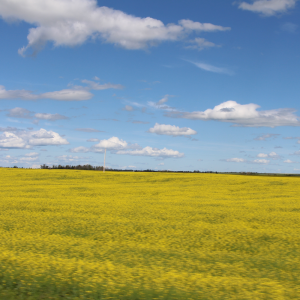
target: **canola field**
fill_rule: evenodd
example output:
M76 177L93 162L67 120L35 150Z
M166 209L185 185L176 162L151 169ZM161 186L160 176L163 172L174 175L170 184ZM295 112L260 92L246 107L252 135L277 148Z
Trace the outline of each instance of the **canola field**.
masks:
M120 300L165 299L177 300L226 299L253 300L268 299L273 300L300 299L300 178L226 175L218 174L202 174L115 172L106 172L67 170L29 170L0 168L0 300L75 299L116 299Z

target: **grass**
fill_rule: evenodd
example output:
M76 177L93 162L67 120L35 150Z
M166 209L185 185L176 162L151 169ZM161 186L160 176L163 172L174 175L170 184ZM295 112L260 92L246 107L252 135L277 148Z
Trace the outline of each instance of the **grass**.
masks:
M129 173L64 170L26 170L1 168L0 174L0 300L55 299L118 299L127 300L158 299L279 299L300 299L300 224L299 177L277 177L225 175L221 174Z

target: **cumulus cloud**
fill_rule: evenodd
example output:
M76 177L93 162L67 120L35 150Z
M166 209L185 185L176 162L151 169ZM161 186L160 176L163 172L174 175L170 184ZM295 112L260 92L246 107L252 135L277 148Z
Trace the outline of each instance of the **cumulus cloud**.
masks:
M217 121L234 123L234 126L251 127L269 127L273 128L279 126L300 126L299 117L294 114L296 110L295 109L285 108L271 110L257 111L260 106L252 103L243 105L238 103L235 101L227 101L216 106L212 109L208 109L204 111L186 112L175 111L166 113L166 116L178 118L182 118L196 120L215 120Z
M246 160L242 158L229 158L231 159L226 159L227 162L235 162L239 163L242 162L246 162Z
M128 147L128 143L125 141L116 137L112 137L106 140L105 139L100 141L99 143L93 146L94 151L99 152L103 152L104 149L113 150L117 150L124 149Z
M107 7L98 7L96 0L27 0L2 0L0 3L0 15L6 20L21 20L33 25L34 27L29 30L27 46L19 49L19 54L24 56L28 48L32 48L34 52L41 50L48 41L54 42L54 46L71 46L80 45L89 39L95 39L100 38L105 42L119 46L126 49L142 49L153 46L162 41L176 41L184 38L193 31L200 32L226 31L231 29L230 28L207 23L194 22L190 20L181 20L176 24L165 24L161 21L150 17L142 18L129 15L121 11L112 9Z
M48 99L62 101L82 101L91 99L94 95L88 91L88 90L82 87L79 88L77 87L73 89L65 89L58 91L48 92L39 94L35 94L31 91L25 90L6 90L4 86L0 85L0 99L10 99L29 100Z
M190 40L189 42L191 45L184 47L187 49L192 49L201 50L213 47L220 47L212 42L206 40L206 39L197 37L193 40Z
M171 149L163 148L164 149L153 148L148 146L142 149L132 150L121 150L117 151L117 154L124 154L136 156L148 156L152 157L169 158L180 158L184 156L184 153L179 153L179 151L176 151Z
M258 0L254 1L250 4L246 2L243 2L239 4L239 8L241 9L259 13L266 16L272 16L278 14L276 13L281 13L285 12L289 9L294 8L297 0Z
M131 144L117 137L110 137L112 138L102 140L98 143L89 148L85 147L79 147L71 149L68 151L77 153L82 152L90 152L103 153L105 149L106 149L112 153L122 155L145 156L161 158L180 158L184 156L184 153L178 153L180 152L175 150L164 148L163 149L153 148L148 146L143 148L137 144Z
M192 128L185 127L181 128L177 126L173 125L169 125L161 124L156 123L154 127L149 129L149 131L147 132L154 133L160 135L182 136L189 136L197 134L197 132L196 131L191 129Z
M268 154L264 153L259 153L257 156L257 157L262 158L267 158L276 159L280 159L280 157L276 152L272 152Z
M184 60L191 63L197 67L203 70L210 72L217 73L221 74L234 75L234 72L232 70L225 68L218 67L205 63L201 62L197 62L186 60Z
M275 138L279 136L281 134L264 134L266 135L261 135L256 137L255 139L254 137L254 140L263 141L265 141L270 138Z
M67 140L63 138L57 133L52 131L48 131L42 128L38 131L34 131L18 130L13 132L9 131L4 131L2 135L0 135L0 148L30 148L33 146L59 145L65 145L70 143Z

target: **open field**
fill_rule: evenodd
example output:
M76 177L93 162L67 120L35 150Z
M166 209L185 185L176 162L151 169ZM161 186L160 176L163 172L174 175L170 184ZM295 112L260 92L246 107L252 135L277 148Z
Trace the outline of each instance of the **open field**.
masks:
M0 300L19 299L165 299L268 299L272 300L299 299L300 291L300 178L226 175L216 174L129 173L65 170L26 170L1 168L0 173Z

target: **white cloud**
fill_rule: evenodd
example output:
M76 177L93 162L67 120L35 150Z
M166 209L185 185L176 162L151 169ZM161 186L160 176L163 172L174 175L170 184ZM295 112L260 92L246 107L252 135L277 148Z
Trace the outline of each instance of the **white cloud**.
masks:
M237 162L238 163L242 162L246 162L246 160L241 158L229 158L231 159L226 159L227 162Z
M26 109L18 107L14 108L9 110L9 114L7 114L8 117L23 118L28 118L28 119L32 118L32 112Z
M48 131L44 129L41 129L37 131L30 131L22 130L11 132L5 131L0 137L0 148L30 148L33 146L60 145L65 145L70 143L67 140L63 138L57 133L52 131Z
M198 67L199 68L206 71L217 73L221 74L234 75L234 72L226 68L222 68L218 67L205 63L201 62L197 62L186 60L186 61L191 63Z
M201 38L196 38L193 40L188 41L193 45L186 46L185 48L187 49L191 49L202 50L206 48L216 47L220 47L212 42L205 40L207 39Z
M210 23L202 23L196 22L189 20L180 20L178 23L183 27L190 30L201 31L209 32L218 31L226 31L232 29L229 27L224 27L216 25L214 25Z
M62 156L58 156L55 158L59 161L68 162L76 162L82 160L86 161L86 160L90 158L86 157L82 157L69 155L60 155Z
M266 16L272 16L278 13L282 13L287 11L287 10L295 7L296 1L297 0L257 0L250 4L246 2L242 2L239 6L240 9L247 10L258 13L260 13Z
M173 157L174 158L180 158L184 156L184 153L179 153L179 151L177 151L170 149L165 148L161 149L153 148L148 146L142 149L132 150L120 150L115 153L120 154L124 154L136 156L148 156L152 157L169 158Z
M256 156L258 157L268 157L268 154L261 153Z
M26 141L14 133L10 132L5 132L1 135L0 136L0 148L24 148L27 146L27 148L29 147L27 144L26 146Z
M262 158L267 158L276 159L280 159L280 157L276 152L272 152L268 154L263 153L259 153L257 156L257 157Z
M149 101L148 104L149 106L154 108L159 109L170 111L175 111L177 110L165 104L169 99L171 97L175 97L172 95L168 95L168 94L166 95L161 99L157 102L155 102Z
M208 109L204 111L186 112L182 112L176 111L167 113L166 116L178 118L181 118L197 120L215 120L217 121L234 123L234 126L251 127L271 127L273 128L279 126L300 126L300 122L298 116L294 114L295 110L294 109L284 108L271 110L261 111L256 111L260 106L252 103L243 105L238 103L234 101L228 101L216 106L212 109Z
M255 140L262 141L266 141L266 139L274 137L272 138L275 138L279 136L279 134L266 134L264 135L259 136L253 139Z
M94 138L90 138L92 139L88 139L87 142L97 142L101 140Z
M35 152L31 152L24 155L27 157L32 157L39 156L39 153Z
M58 114L43 113L39 113L33 114L35 113L24 108L17 107L9 110L9 114L7 114L8 117L21 118L33 119L33 118L45 120L49 121L53 121L65 119L68 119L68 117Z
M257 159L253 161L254 163L261 164L267 164L271 161L270 160L262 159Z
M62 101L79 101L88 100L92 98L94 95L82 87L78 88L70 89L66 89L58 91L42 93L43 94L33 94L32 91L24 90L6 90L4 86L0 85L0 99L12 99L29 100L48 99Z
M161 124L156 123L154 127L149 129L149 131L147 132L154 133L160 135L182 136L188 136L197 134L197 132L187 127L181 128L177 126L173 125L169 125Z
M123 85L119 84L114 84L108 83L100 85L99 83L93 81L87 80L81 80L82 83L84 83L88 84L90 89L97 90L114 89L123 89L124 87Z
M283 162L285 163L299 163L296 161L292 161L288 159Z
M143 49L163 41L176 41L184 38L193 31L200 32L226 31L231 29L228 27L224 27L207 23L194 22L190 20L180 20L178 25L174 24L164 25L162 21L150 17L142 18L129 15L121 11L112 9L107 7L98 7L96 0L16 0L1 0L0 5L0 15L6 20L21 20L26 22L35 26L29 30L27 46L19 49L19 54L24 56L27 49L31 48L36 52L42 49L48 41L54 42L54 46L72 46L79 45L90 39L100 38L107 43L111 43L127 49Z
M125 111L133 111L134 109L132 106L128 105L127 105L122 109Z
M79 147L68 150L71 152L90 152L103 153L105 149L106 149L112 153L117 154L139 156L146 156L164 158L172 157L175 158L179 158L184 156L184 153L180 153L174 150L165 148L161 149L153 148L148 146L143 148L137 144L130 144L123 140L116 137L110 137L112 138L102 140L97 144L89 148L83 147Z
M125 141L116 137L112 137L106 140L105 139L100 141L99 143L93 146L92 147L95 152L102 152L105 150L103 149L113 150L117 150L124 149L128 147L128 143Z
M90 151L90 149L86 147L82 146L78 146L80 147L76 147L74 148L69 150L70 152L77 153L85 153Z
M44 113L36 113L34 116L35 118L43 120L52 121L67 119L68 119L68 117L61 115L57 113L56 114Z
M94 95L87 90L85 89L63 89L65 90L50 92L40 94L40 98L55 100L62 101L82 101L91 99Z

